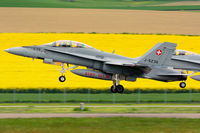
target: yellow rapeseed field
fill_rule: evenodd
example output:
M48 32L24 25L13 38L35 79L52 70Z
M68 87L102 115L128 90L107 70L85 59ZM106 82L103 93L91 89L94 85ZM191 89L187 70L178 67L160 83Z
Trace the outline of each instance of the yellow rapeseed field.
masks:
M200 46L200 36L189 36L167 35L142 35L120 34L84 34L62 33L0 33L0 44L1 42L0 51L1 51L0 58L1 62L0 69L0 88L65 88L92 88L101 89L108 88L112 85L112 81L107 81L87 78L81 77L73 74L69 72L66 73L67 82L61 83L57 80L61 73L57 71L56 66L53 65L43 64L41 60L36 60L34 61L30 58L26 58L10 54L3 51L8 48L19 46L39 45L58 40L73 40L82 42L87 44L98 49L108 52L116 51L116 54L118 54L130 57L134 57L141 56L151 48L158 42L165 42L165 41L177 43L178 45L178 49L183 49L195 52L200 54L199 44ZM121 82L125 88L129 89L140 88L154 88L158 89L169 88L179 88L178 86L179 82L164 83L158 81L143 79L138 79L137 82L127 82L123 81ZM200 82L189 79L187 82L187 88L199 89Z

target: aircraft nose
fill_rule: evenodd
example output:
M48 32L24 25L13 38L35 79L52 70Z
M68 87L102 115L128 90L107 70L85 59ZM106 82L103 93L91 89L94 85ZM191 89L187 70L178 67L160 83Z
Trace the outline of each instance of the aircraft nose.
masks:
M10 48L3 50L9 53L9 49Z
M7 52L13 54L19 55L23 55L24 51L25 50L21 47L13 47L15 48L11 48L4 50Z

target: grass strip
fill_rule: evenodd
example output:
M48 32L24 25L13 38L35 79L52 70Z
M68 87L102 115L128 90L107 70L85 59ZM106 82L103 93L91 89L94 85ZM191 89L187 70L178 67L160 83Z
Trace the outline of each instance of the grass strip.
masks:
M199 133L200 128L199 123L200 123L200 119L183 119L161 118L127 118L118 117L114 118L45 118L23 119L1 119L0 122L0 131L3 133L25 133L29 132L46 133L53 133L58 132L67 133L71 132L98 133L104 132L105 133L119 133L123 132L128 133L158 133L162 132L169 133L173 132L174 133L192 133Z

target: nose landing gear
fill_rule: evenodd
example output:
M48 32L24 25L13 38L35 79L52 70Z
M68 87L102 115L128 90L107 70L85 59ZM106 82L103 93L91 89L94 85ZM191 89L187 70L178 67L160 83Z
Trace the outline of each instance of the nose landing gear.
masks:
M66 78L64 74L66 71L67 70L74 69L78 67L79 66L75 66L77 65L71 67L67 66L69 67L65 69L64 64L65 63L61 63L61 70L58 70L61 72L61 76L59 78L60 83L61 82L65 82L66 80Z
M111 92L114 93L123 93L124 89L124 88L121 84L120 86L120 81L119 74L115 74L114 76L113 74L113 85L111 87Z
M62 63L61 66L61 71L60 69L61 75L59 78L59 81L62 82L64 82L66 79L64 74L66 71L66 69L64 67L64 63Z
M60 82L64 82L66 80L65 76L60 76L59 79Z

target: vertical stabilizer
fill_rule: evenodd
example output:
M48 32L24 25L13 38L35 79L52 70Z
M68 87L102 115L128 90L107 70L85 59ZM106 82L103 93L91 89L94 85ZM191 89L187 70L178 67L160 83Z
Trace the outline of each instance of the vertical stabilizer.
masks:
M165 43L159 43L156 45L141 57L140 56L140 60L137 62L141 64L154 65L164 65L168 66L169 61L170 61L173 54L176 49L177 44L168 42L163 42Z

